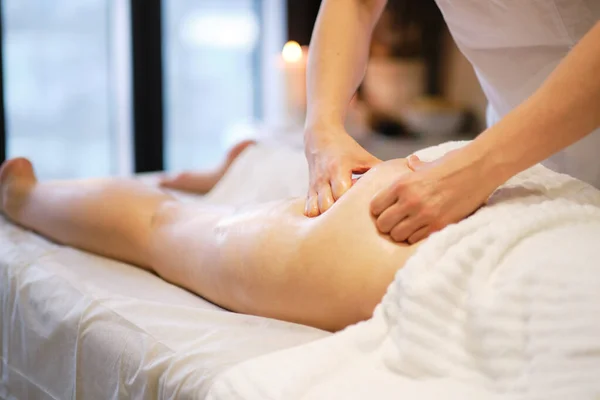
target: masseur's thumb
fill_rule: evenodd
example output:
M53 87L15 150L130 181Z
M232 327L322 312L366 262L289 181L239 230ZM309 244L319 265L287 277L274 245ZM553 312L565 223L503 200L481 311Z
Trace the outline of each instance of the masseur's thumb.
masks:
M422 161L419 157L415 155L412 155L408 157L408 167L415 172L422 168L426 166L431 163Z

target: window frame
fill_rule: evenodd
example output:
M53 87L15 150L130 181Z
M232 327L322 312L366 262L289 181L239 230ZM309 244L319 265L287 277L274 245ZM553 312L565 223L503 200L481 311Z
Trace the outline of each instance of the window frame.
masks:
M6 143L7 139L6 130L5 107L4 78L4 27L3 8L4 7L0 6L0 77L0 162L4 162L6 158Z
M163 42L162 29L162 0L131 0L130 6L131 20L132 61L133 81L133 124L134 164L136 173L158 171L164 169L164 120L163 71L162 46Z

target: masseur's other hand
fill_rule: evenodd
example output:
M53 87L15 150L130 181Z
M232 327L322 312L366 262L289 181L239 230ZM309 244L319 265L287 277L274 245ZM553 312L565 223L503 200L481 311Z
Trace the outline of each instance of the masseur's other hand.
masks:
M310 130L305 133L305 154L308 162L310 179L309 188L305 209L305 214L310 217L317 216L329 209L352 185L352 173L362 174L381 161L362 148L352 137L347 134L343 128L336 128L320 131Z
M454 151L431 163L423 162L413 155L408 160L409 167L415 172L402 175L394 184L378 193L371 202L371 212L376 218L376 225L379 231L385 234L389 234L394 241L415 243L450 224L459 221L474 212L484 203L495 188L481 183L485 180L475 168L471 168L464 162L460 162L460 153Z

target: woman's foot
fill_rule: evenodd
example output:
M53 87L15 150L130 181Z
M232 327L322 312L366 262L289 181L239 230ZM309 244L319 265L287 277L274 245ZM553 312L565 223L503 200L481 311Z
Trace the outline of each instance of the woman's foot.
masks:
M221 165L213 171L205 172L183 172L171 177L166 177L160 180L160 186L167 188L202 194L206 194L217 184L227 171L236 158L248 147L256 143L254 140L247 140L237 144L229 150L226 157Z
M37 181L31 162L25 158L14 158L4 162L0 168L0 211L12 219L18 219L18 214L25 202L30 191Z

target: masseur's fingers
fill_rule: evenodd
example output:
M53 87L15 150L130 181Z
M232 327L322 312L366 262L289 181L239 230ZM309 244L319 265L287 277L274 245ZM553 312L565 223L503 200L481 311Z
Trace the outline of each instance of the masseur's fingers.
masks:
M352 172L364 173L380 161L359 145L345 130L341 125L316 123L320 121L315 121L309 125L304 133L305 153L308 165L310 185L309 189L317 193L319 214L329 209L334 201L342 197L352 184Z
M352 185L352 175L350 171L345 174L339 174L334 176L331 182L331 187L333 198L336 202Z
M328 185L321 185L318 190L318 204L319 210L321 214L328 210L332 206L334 202L333 196L331 191L331 187Z
M430 227L428 226L423 226L423 227L419 229L408 238L408 243L410 244L414 244L426 238L430 235Z
M456 149L446 153L442 158L431 161L423 161L416 155L410 155L407 159L407 164L410 169L415 172L425 168L430 168L439 164L443 159L447 159L454 155L458 154L460 149Z
M422 161L419 157L415 155L410 155L407 160L407 164L410 169L414 171L416 171L422 168L428 164L430 164L429 163Z
M423 224L418 217L414 217L408 216L394 226L390 232L390 236L394 241L398 242L402 242L407 241L409 237L423 225Z
M311 190L309 192L305 207L305 215L309 217L315 217L319 215L318 196L318 195L315 191Z
M385 210L397 201L397 197L395 189L395 184L380 191L375 195L370 204L370 211L374 216L378 216Z
M406 212L400 204L396 203L386 209L377 217L376 221L376 225L379 231L385 234L389 234L393 228L407 216Z

